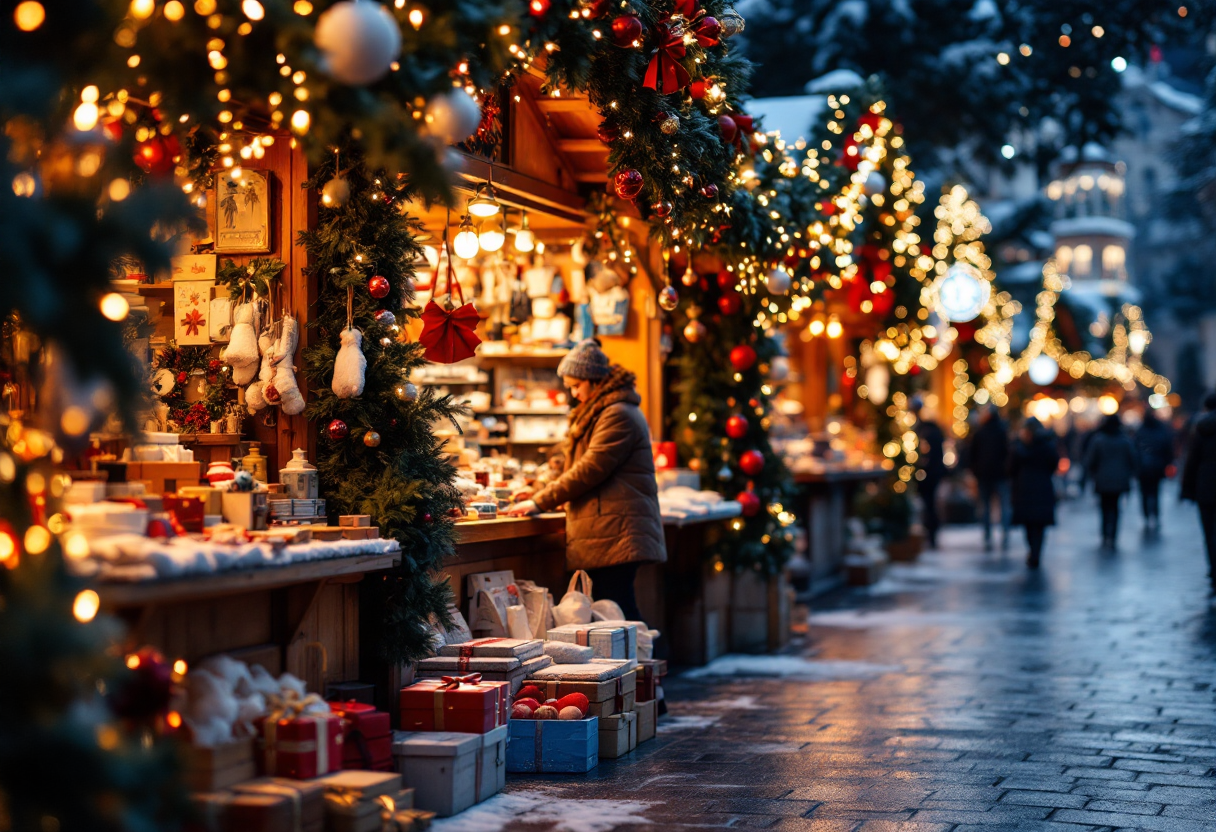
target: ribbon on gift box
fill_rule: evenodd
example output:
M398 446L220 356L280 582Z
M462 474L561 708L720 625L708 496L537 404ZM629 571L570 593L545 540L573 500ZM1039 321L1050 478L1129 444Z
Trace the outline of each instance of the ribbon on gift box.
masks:
M487 645L506 640L505 638L497 637L492 638L485 638L464 644L459 645L459 658L470 658L474 656L474 649L479 646Z
M450 690L457 689L462 684L474 685L479 684L482 680L482 674L479 672L469 674L460 676L445 676L441 677L442 686L438 690Z
M461 684L474 685L480 684L482 677L480 673L473 673L462 676L447 676L441 677L442 684L434 691L433 704L433 711L434 731L444 731L444 701L446 692L459 689ZM494 727L498 727L502 722L502 688L495 686L494 691L494 701L493 705L494 721Z

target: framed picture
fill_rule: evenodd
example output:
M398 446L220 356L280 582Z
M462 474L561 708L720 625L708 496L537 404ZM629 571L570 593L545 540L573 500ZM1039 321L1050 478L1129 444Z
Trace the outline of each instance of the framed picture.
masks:
M188 278L173 280L174 306L174 320L175 340L179 346L201 346L210 345L210 305L214 279L201 280Z
M217 177L213 203L216 207L214 240L216 253L269 253L271 249L271 175L265 171L243 169L239 180L223 173Z

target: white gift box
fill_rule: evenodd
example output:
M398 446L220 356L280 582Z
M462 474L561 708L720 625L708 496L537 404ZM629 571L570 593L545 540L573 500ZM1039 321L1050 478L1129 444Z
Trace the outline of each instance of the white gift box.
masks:
M532 673L529 677L543 681L603 681L618 678L636 666L636 661L599 659L589 663L576 665L572 664L555 665Z
M392 748L395 762L406 786L415 789L415 807L434 812L441 817L449 817L465 810L478 801L477 773L480 761L483 766L483 735L451 732L394 732ZM496 731L506 732L506 725Z
M447 657L508 658L516 658L522 661L542 655L544 644L542 640L501 638L482 638L463 643L445 645L439 649L439 656Z
M590 624L568 624L549 629L546 636L550 640L568 642L593 647L594 657L608 659L628 659L636 656L636 628L632 628L632 648L630 644L630 635L623 626L604 626L598 623Z
M639 658L638 653L639 632L650 632L644 622L619 620L606 620L593 623L602 627L620 627L625 629L627 642L625 656L618 658L626 658L630 659Z

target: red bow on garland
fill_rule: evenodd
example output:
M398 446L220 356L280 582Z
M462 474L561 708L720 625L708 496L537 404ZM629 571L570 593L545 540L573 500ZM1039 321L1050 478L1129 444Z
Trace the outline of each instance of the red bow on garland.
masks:
M735 122L737 129L735 140L737 148L742 152L745 135L749 143L755 132L754 117L741 113L732 113L731 118Z
M444 246L447 257L448 307L439 306L432 297L421 314L423 328L418 340L424 346L427 360L437 363L451 364L475 356L476 347L482 342L475 330L481 318L473 304L465 303L459 282L455 277L449 248L447 243L445 226ZM433 297L437 296L438 278L436 278ZM453 306L453 297L459 298L459 305Z
M478 672L459 676L444 676L440 678L443 683L440 689L445 690L457 689L462 684L467 684L472 685L480 683L482 679L482 674Z
M691 77L680 61L686 54L683 22L669 18L656 26L658 43L645 74L643 86L657 91L662 94L675 92L684 88L690 83Z

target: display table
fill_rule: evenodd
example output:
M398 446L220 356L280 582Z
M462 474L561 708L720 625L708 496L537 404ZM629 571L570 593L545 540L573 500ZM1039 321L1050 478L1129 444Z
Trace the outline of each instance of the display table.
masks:
M842 574L848 541L847 521L850 514L856 488L863 483L884 479L890 473L876 466L855 468L829 466L814 470L800 469L796 462L792 467L795 481L800 487L800 504L797 514L804 523L808 539L807 557L811 565L811 582L812 592L830 588L838 583Z

